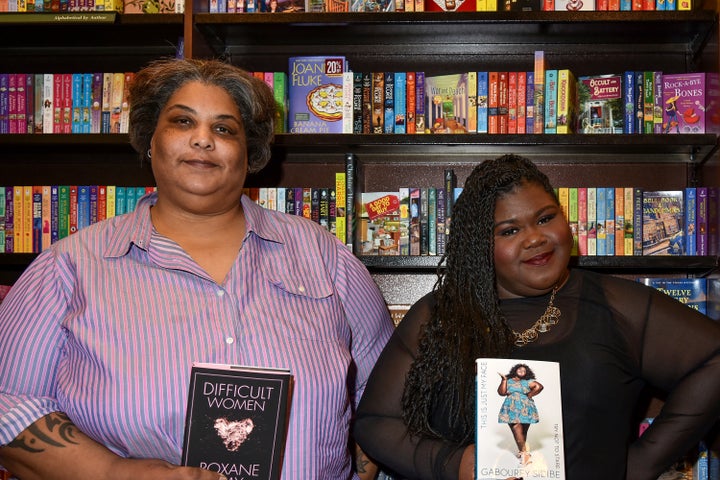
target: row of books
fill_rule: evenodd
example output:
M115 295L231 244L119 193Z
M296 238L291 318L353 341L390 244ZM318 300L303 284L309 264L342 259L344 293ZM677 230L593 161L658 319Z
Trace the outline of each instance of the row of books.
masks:
M645 190L635 187L561 187L557 189L558 198L571 228L576 243L575 254L582 255L650 256L655 255L717 255L720 250L719 224L720 190L716 187L689 187L677 190Z
M262 207L290 214L301 216L319 224L339 238L343 243L347 242L348 232L346 200L346 177L345 172L337 172L335 185L317 188L305 187L275 187L245 188L243 193Z
M576 77L570 69L546 68L544 51L536 51L533 71L476 71L430 76L420 71L384 72L352 72L345 57L315 56L290 58L287 90L288 108L286 131L296 133L413 134L417 133L560 134L649 134L720 133L720 74L707 72L668 74L657 71L628 71L618 74L601 74Z
M534 71L485 71L429 76L421 72L351 72L344 57L291 57L288 72L251 72L267 83L275 94L278 107L275 133L386 133L399 134L432 133L546 134L585 133L666 134L720 132L720 75L713 73L666 74L650 71L575 77L570 69L545 69L543 55L538 55ZM127 133L129 116L127 89L134 72L47 74L0 73L0 133Z
M208 10L211 13L244 13L323 12L411 12L434 11L454 12L467 11L637 11L661 11L692 10L691 0L383 0L379 1L367 0L211 0Z
M116 12L128 14L182 13L184 12L185 0L180 0L0 0L0 12L37 13L62 13L99 12Z
M568 220L575 242L573 254L583 256L717 255L720 248L718 210L720 203L720 187L690 187L680 190L645 190L635 187L558 187L557 193L563 212ZM447 169L442 187L406 187L393 191L361 193L356 197L347 181L348 172L337 172L334 185L321 188L299 187L278 187L246 188L244 193L263 207L305 217L323 226L361 255L443 255L449 229L453 203L463 190L456 185L453 170ZM55 241L97 221L134 210L137 200L155 187L138 187L83 185L71 186L7 186L0 189L0 251L11 253L38 253Z
M129 121L128 87L134 76L133 72L99 72L95 73L43 73L34 74L16 73L0 73L0 133L9 134L24 134L31 133L54 134L85 133L127 133Z
M58 240L75 233L80 229L108 218L126 213L134 210L139 199L148 192L153 191L155 187L137 186L76 185L28 186L24 185L0 187L0 252L11 253L39 253Z
M210 0L207 11L211 13L268 13L311 12L405 12L438 11L450 12L461 11L660 11L689 10L693 8L692 0L378 0ZM0 12L38 13L43 12L85 12L114 11L131 14L184 13L185 0L0 0Z
M695 187L670 191L643 190L635 187L559 187L557 193L564 213L569 222L575 242L573 254L583 256L717 255L720 249L718 235L718 187ZM451 214L447 200L452 195L452 202L462 191L462 186L450 189L432 187L428 188L402 188L393 192L367 192L360 195L356 255L443 255Z

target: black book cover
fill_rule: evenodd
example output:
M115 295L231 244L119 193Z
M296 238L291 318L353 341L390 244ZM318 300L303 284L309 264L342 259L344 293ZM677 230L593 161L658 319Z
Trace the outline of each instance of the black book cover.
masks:
M223 474L229 479L280 480L291 391L292 377L288 370L211 364L193 364L191 374L182 459L182 465L200 467Z

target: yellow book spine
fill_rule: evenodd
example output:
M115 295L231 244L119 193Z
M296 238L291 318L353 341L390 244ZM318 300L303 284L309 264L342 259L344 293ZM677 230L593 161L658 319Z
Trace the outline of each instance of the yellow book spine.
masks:
M346 243L346 234L347 230L346 221L346 172L336 172L335 177L336 214L336 218L335 235L342 243Z
M14 223L13 241L14 243L14 253L24 253L23 233L24 227L24 221L23 214L24 216L23 199L23 186L13 186L13 193Z
M623 227L624 245L624 255L634 255L634 223L634 191L634 187L624 187L624 223Z
M108 185L106 188L106 218L110 218L115 216L116 212L116 186L112 185Z
M23 253L33 253L33 186L31 185L23 187L22 194L23 197L22 202L23 238Z

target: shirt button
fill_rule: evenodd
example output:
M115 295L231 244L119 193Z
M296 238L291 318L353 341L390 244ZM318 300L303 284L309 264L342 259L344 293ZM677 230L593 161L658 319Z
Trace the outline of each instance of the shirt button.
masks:
M232 337L227 337L225 340L226 344L228 344L229 345L234 343L234 338Z
M216 296L223 297L225 293L224 290L218 290L216 294L218 295Z
M299 292L304 293L305 293L306 290L304 286L302 285L301 284L298 288Z

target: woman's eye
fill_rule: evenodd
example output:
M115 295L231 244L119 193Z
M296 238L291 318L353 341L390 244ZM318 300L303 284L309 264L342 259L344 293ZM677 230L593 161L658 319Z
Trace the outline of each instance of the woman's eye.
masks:
M516 233L517 233L517 228L508 228L500 231L499 234L501 236L510 236Z
M556 215L552 214L553 215L547 215L540 218L538 222L539 224L543 224L547 223L555 218Z

